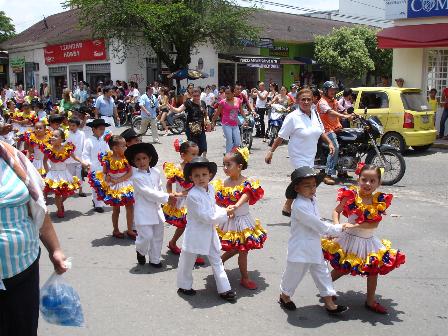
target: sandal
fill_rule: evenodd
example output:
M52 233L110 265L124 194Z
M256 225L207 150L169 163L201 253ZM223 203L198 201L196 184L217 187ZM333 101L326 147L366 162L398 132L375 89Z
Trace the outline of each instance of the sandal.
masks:
M291 217L291 212L288 212L284 210L282 210L282 215L287 217Z
M377 302L375 302L373 306L368 305L367 301L366 303L365 301L365 308L373 312L380 314L388 314L387 309L381 305Z
M286 302L282 299L281 295L278 302L282 308L286 310L292 311L296 310L296 306L293 301L290 301Z
M176 255L179 255L181 253L181 249L175 244L172 244L171 241L170 241L167 247L168 247L171 252Z
M195 266L201 266L205 265L205 261L204 258L200 257L197 257L195 262Z
M56 216L59 218L64 218L65 216L64 210L60 210L62 211L57 211Z
M124 239L125 235L122 232L118 231L114 231L112 234L113 237L119 239Z
M224 293L219 294L219 296L223 299L227 301L232 302L236 301L236 293L232 290L230 290Z
M340 305L336 305L338 306L334 309L331 309L325 308L328 313L328 314L333 315L337 315L347 311L349 308L346 306Z
M183 294L188 296L192 296L196 294L196 290L192 289L193 288L186 290L188 289L179 288L177 292L180 294Z
M257 284L253 281L249 279L241 279L240 284L245 288L250 289L248 290L253 290L257 289Z
M129 239L130 237L130 239L135 241L136 240L137 234L132 231L129 231L129 229L126 233L128 237Z

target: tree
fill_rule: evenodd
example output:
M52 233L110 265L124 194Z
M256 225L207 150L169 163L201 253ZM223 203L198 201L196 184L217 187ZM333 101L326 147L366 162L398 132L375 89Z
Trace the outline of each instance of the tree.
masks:
M334 30L328 35L316 36L315 57L319 63L329 70L330 74L335 75L341 75L354 78L359 78L369 74L377 76L390 74L392 66L392 54L390 50L378 49L376 35L378 30L369 28L364 26L357 26L355 27L342 27Z
M126 57L127 51L135 45L147 44L164 64L173 72L188 67L191 61L191 54L194 48L204 43L210 43L220 50L229 46L235 45L244 38L255 40L258 35L258 28L252 26L249 21L254 8L246 8L238 6L235 0L101 0L67 0L65 5L80 9L80 25L92 29L95 36L107 38L111 41L120 41L114 44L114 53Z
M15 28L13 23L12 22L11 18L7 17L4 11L0 11L0 43L1 43L14 36L15 34Z

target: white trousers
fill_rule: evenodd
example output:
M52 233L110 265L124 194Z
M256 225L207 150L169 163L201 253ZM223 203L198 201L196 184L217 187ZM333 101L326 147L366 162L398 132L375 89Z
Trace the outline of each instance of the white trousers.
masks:
M315 284L319 291L321 297L336 295L330 273L326 264L327 263L317 264L312 263L290 262L288 260L286 268L283 274L280 289L286 296L292 297L296 289L303 278L308 271L310 272Z
M138 233L135 244L136 248L136 251L143 255L149 255L149 262L157 264L161 261L161 254L163 242L164 228L164 224L148 225L142 225L136 224L136 229Z
M149 124L150 124L152 137L154 142L159 141L158 131L157 126L157 119L155 118L142 118L141 121L140 135L142 135L142 136L146 134Z
M182 249L179 260L177 274L177 287L184 289L192 289L193 281L193 277L192 273L195 263L198 254L187 252ZM207 256L212 268L217 288L218 293L224 293L232 289L231 287L221 259L220 252L221 251L217 250L212 246L209 255Z
M100 207L104 207L107 205L104 202L97 199L97 195L95 189L92 188L92 197L93 203L95 208Z
M115 125L115 121L112 115L111 117L105 116L100 116L100 119L103 119L105 122L110 124L112 126L106 127L106 130L108 130L112 132L113 134L116 130Z

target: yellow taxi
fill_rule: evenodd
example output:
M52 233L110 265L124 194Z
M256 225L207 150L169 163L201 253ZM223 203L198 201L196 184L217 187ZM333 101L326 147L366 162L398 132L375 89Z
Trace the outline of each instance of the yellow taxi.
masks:
M402 152L410 147L417 151L425 151L435 142L437 133L435 126L435 112L430 109L426 99L426 95L423 95L420 89L412 88L384 87L361 87L357 88L353 88L353 98L354 112L357 114L364 114L367 110L367 116L377 116L380 120L384 128L384 134L381 139L381 143L392 145ZM352 127L356 127L356 121L352 123Z

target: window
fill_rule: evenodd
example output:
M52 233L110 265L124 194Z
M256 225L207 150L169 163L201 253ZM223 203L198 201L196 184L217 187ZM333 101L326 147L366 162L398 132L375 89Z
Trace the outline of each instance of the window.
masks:
M378 92L372 91L374 92L362 92L360 104L360 108L377 109L384 108L388 108L389 106L389 102L387 94L384 92Z
M418 112L431 111L431 110L428 106L426 99L418 92L405 92L401 94L401 95L402 100L405 110L418 111Z
M427 56L427 84L428 96L430 91L434 87L437 91L436 97L440 99L442 92L444 88L448 87L448 49L433 49L428 51Z

